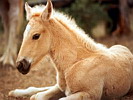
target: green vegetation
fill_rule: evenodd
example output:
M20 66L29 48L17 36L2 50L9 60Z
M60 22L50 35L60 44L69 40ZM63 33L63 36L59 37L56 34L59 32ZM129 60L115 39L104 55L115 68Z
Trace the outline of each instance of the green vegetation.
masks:
M67 8L63 8L63 11L68 14L72 16L76 21L78 25L86 31L86 33L90 33L91 35L91 29L95 27L100 21L111 22L108 16L106 11L104 10L106 7L107 6L102 6L99 4L94 2L94 0L75 0L75 2L71 4L71 6Z

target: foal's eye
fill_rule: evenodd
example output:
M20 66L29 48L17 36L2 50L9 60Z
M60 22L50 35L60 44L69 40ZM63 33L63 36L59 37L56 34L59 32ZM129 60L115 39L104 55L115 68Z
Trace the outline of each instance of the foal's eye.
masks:
M35 40L39 39L40 35L39 33L35 34L34 34L32 38L34 40Z

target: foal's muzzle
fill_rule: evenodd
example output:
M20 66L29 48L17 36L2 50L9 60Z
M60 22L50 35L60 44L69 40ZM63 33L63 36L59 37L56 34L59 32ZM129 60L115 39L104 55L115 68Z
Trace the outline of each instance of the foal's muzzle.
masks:
M30 69L31 63L30 63L25 59L22 60L17 62L17 68L19 72L23 74L27 74L28 73Z

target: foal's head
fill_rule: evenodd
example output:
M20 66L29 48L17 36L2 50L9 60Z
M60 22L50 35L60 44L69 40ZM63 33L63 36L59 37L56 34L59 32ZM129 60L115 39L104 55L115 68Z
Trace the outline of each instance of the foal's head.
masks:
M27 15L27 20L29 20L29 22L26 27L24 34L23 41L18 55L17 62L17 69L23 74L27 74L29 71L31 66L35 66L49 51L51 43L51 38L50 31L47 26L49 24L49 20L50 20L53 9L53 8L52 4L50 0L48 0L47 5L42 9L42 7L38 8L31 8L26 2L25 7ZM36 10L38 10L44 10L41 12L43 13L33 13L38 11Z

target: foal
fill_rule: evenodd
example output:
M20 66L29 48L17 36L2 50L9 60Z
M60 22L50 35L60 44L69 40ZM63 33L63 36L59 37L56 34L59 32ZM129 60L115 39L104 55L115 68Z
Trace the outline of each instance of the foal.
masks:
M22 74L26 74L34 67L36 67L37 63L47 55L49 55L54 65L55 69L57 73L57 83L55 86L42 88L36 88L32 87L25 90L21 90L17 89L10 92L9 91L9 95L17 97L22 96L32 95L30 99L33 100L48 100L52 97L59 93L65 93L66 97L61 98L58 100L99 100L103 99L108 100L113 98L117 98L121 97L125 95L129 92L132 92L133 88L133 56L129 49L123 46L119 45L112 46L111 48L107 48L102 45L95 42L89 37L80 29L75 25L74 21L70 21L66 16L58 12L53 12L53 8L52 4L50 0L48 0L46 7L41 6L37 6L32 9L26 2L25 6L27 14L27 18L29 22L24 33L23 41L18 55L17 62L17 68Z

